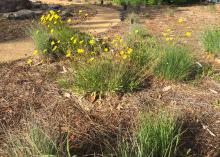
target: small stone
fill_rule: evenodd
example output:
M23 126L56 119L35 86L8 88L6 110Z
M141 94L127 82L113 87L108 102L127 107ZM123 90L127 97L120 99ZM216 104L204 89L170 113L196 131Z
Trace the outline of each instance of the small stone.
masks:
M64 93L64 97L69 98L71 97L71 94L66 92Z
M171 86L167 86L163 88L162 91L165 92L169 91L172 87Z
M208 89L211 90L209 91L215 94L218 94L218 92L212 89Z

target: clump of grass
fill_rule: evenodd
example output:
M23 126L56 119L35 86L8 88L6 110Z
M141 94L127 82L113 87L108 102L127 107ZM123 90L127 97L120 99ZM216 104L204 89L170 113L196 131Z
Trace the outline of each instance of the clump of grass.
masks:
M209 28L206 30L204 32L202 36L202 41L206 51L207 51L215 55L219 55L220 53L220 28L218 27L212 27L214 28Z
M190 55L190 51L186 48L182 46L172 45L167 46L164 51L156 64L156 65L154 68L154 73L159 76L166 79L173 80L180 80L178 81L184 80L188 80L194 70L194 60L192 56Z
M136 134L128 140L124 139L122 139L118 147L119 156L124 157L173 157L177 156L178 147L180 140L180 139L182 132L180 127L178 126L174 117L172 114L164 113L165 112L160 112L156 115L155 115L151 113L143 114L141 118L141 120L140 127Z
M91 64L82 64L84 63L79 64L76 68L76 74L74 78L74 80L73 89L84 93L94 93L102 95L108 93L116 92L121 91L126 91L136 89L140 84L142 80L143 73L137 68L125 63L119 63L109 60L105 60L101 61L97 61Z
M41 156L45 156L56 157L58 156L58 152L57 145L56 147L57 142L53 137L49 136L43 128L39 126L35 125L29 125L27 129L17 134L9 133L7 133L7 139L6 146L6 150L9 156L18 157L22 157Z

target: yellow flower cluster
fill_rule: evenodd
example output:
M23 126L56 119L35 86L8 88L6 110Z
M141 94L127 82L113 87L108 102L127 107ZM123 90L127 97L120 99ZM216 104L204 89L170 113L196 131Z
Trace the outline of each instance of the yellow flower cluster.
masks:
M168 43L172 43L176 41L177 42L182 42L186 43L186 41L181 41L183 40L182 37L191 37L191 33L190 31L184 32L175 32L175 31L170 29L169 27L165 32L162 32L162 36L164 37L166 42ZM180 24L186 23L186 20L183 18L179 18L178 21L179 25ZM186 28L188 28L187 26Z
M58 22L58 20L60 20L59 22L61 22L61 20L60 16L58 15L59 11L57 12L53 11L55 10L50 10L48 14L46 15L42 15L40 19L41 21L41 23L46 24L49 22L54 24L55 26Z

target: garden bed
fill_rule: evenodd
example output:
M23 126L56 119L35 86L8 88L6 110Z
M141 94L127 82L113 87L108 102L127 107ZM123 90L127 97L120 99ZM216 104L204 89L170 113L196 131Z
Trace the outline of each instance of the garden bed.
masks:
M40 57L33 57L8 63L0 63L0 123L3 124L0 134L0 155L6 156L12 153L30 154L59 154L59 156L69 156L73 155L84 156L105 156L142 157L152 151L154 153L153 157L167 156L167 152L171 153L170 157L178 156L201 157L209 156L218 157L220 150L220 127L219 123L220 85L218 81L219 74L211 64L201 56L197 56L198 52L206 54L200 44L199 33L189 19L175 10L176 16L168 15L167 8L161 12L161 8L151 8L150 15L143 11L139 23L138 16L131 15L130 20L113 27L106 33L95 36L71 29L68 20L64 23L58 18L58 12L52 11L41 18L38 27L33 27L32 34L37 45L34 55ZM37 136L37 141L32 137L34 133L28 131L37 131L44 129L43 136ZM52 143L44 133L56 139ZM157 25L158 21L162 21L164 28ZM41 36L40 31L44 32L45 36ZM141 143L146 145L142 150ZM167 139L168 145L163 145ZM35 150L34 146L42 150ZM49 28L44 26L51 24ZM195 46L192 50L189 46ZM43 135L39 132L35 135ZM130 24L131 20L136 22ZM173 118L169 119L171 113ZM160 13L151 13L156 11Z
M199 87L195 87L190 85L179 84L151 79L148 87L131 95L129 94L117 95L109 97L93 102L87 98L81 98L71 94L71 92L60 87L54 80L55 76L63 71L63 66L67 65L64 63L56 63L48 65L40 65L31 67L24 61L15 61L17 62L6 64L1 64L0 73L1 78L0 97L0 106L1 123L5 125L5 130L12 130L18 133L30 119L33 115L36 121L38 120L44 124L49 130L52 129L58 132L61 127L65 133L67 128L72 130L75 137L74 141L76 142L75 149L79 150L87 148L84 153L90 149L98 148L102 141L104 137L109 140L114 140L120 129L125 131L131 129L133 121L137 116L138 112L145 110L156 112L161 109L168 108L183 122L183 127L187 130L182 138L184 142L181 144L184 149L191 149L191 154L195 156L202 155L218 156L219 140L219 107L215 105L217 100L219 100L219 95L206 90L206 86L213 86L212 81L206 80ZM3 140L5 136L4 130L0 133ZM165 90L169 85L172 89Z

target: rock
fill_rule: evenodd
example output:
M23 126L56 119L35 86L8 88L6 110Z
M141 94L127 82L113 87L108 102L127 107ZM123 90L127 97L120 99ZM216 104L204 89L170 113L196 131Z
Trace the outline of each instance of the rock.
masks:
M172 86L167 86L163 88L162 91L165 92L166 92L172 89Z
M31 1L31 7L34 9L41 9L42 5L43 5L41 1Z
M0 13L13 12L23 9L30 9L31 7L31 2L28 0L0 0Z
M35 0L31 0L31 7L32 9L36 9L47 10L48 9L48 5L41 2L42 1Z
M63 19L65 19L69 17L73 17L72 11L70 10L66 10L62 11L60 15L62 18Z
M18 20L25 19L34 18L43 14L43 11L39 10L40 11L35 11L23 9L24 10L22 10L15 12L7 13L3 14L3 17L10 19L14 19Z

